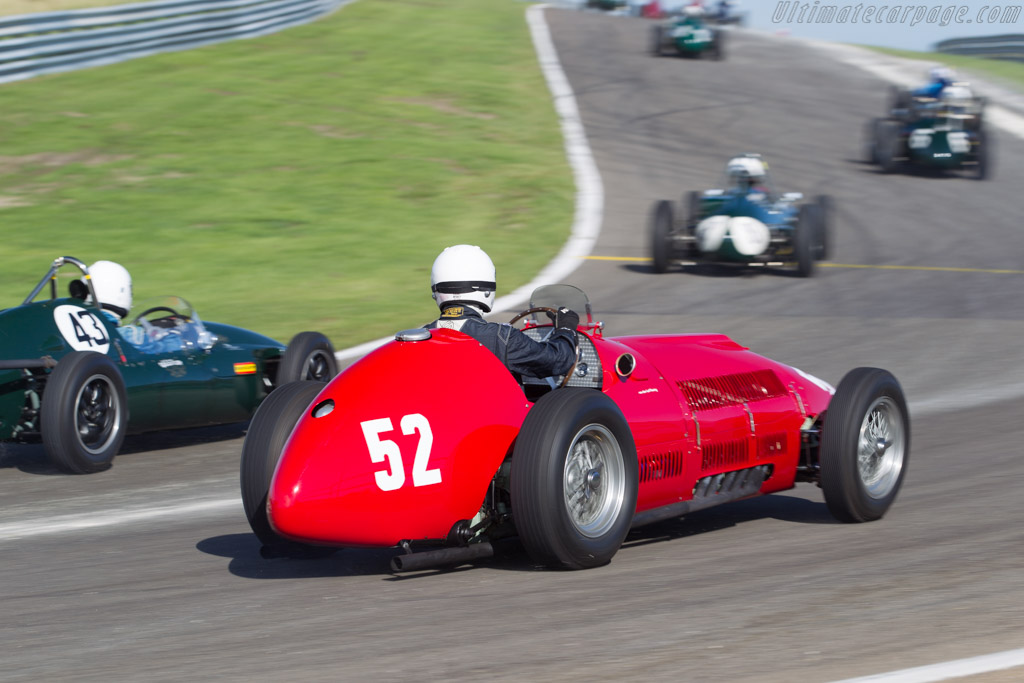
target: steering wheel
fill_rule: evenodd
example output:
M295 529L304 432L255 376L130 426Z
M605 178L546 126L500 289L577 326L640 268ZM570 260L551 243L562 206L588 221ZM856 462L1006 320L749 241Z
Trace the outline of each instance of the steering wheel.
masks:
M154 306L138 314L131 322L131 324L137 323L148 314L156 312L166 312L170 314L161 319L171 318L172 319L178 319L187 322L187 319L172 308L165 306ZM146 320L151 324L155 323Z
M554 320L557 315L557 309L550 307L533 307L516 314L508 323L512 325L529 315L542 312L547 314ZM565 374L561 382L554 386L555 380L552 380L552 388L561 388L567 385L579 363L581 353L579 343L575 345L575 359L571 367Z

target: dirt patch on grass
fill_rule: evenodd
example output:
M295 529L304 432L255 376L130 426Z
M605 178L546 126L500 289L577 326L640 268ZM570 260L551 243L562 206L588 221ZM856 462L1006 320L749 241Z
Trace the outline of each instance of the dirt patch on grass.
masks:
M439 112L459 116L484 120L491 120L497 118L494 114L479 112L474 112L460 107L447 100L418 98L402 98L391 100L405 104L427 107Z
M51 169L58 168L73 164L81 164L87 166L95 166L127 160L133 158L129 155L120 155L106 154L93 150L84 150L82 151L61 153L55 152L48 152L19 156L0 156L0 174L9 174L18 173L30 168L40 168Z

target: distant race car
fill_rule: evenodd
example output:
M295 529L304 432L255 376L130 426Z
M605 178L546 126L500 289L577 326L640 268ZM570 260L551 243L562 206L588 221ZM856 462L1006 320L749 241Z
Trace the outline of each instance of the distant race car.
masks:
M799 204L804 195L794 192L778 195L773 191L766 167L757 155L750 154L730 160L722 188L690 193L678 211L669 200L656 202L651 213L649 232L653 267L656 273L665 273L672 264L693 265L701 263L737 264L753 267L791 267L802 277L811 276L816 261L830 257L830 224L833 203L828 195L820 195L811 203Z
M965 84L955 84L946 88L938 98L916 96L910 91L894 88L889 116L875 119L868 124L866 132L867 161L879 165L884 172L893 172L908 164L942 169L965 170L981 181L991 176L990 149L992 142L983 124L984 98L976 97Z
M492 555L494 540L516 535L538 564L577 569L603 565L614 557L629 529L731 501L791 489L798 482L819 483L831 514L846 523L881 519L902 485L910 450L910 421L900 384L889 372L875 368L854 368L835 389L824 381L754 353L722 334L604 337L602 322L594 322L586 295L574 286L554 285L535 290L528 309L511 318L536 339L552 332L545 316L563 305L581 313L577 364L563 377L517 380L491 352L469 336L451 329L409 329L343 371L326 386L303 382L289 384L271 394L255 414L241 451L240 480L244 510L266 556L315 556L342 547L395 547L394 572L464 562Z
M128 433L246 421L265 397L282 384L297 380L328 381L338 372L331 342L321 333L305 332L296 335L287 347L272 339L237 327L201 321L187 301L172 296L135 305L128 318L148 341L177 335L176 351L145 353L123 339L117 327L99 308L86 265L73 257L59 257L21 305L0 311L0 440L23 442L42 441L49 459L61 469L79 474L107 469ZM66 264L79 268L83 279L71 281L69 298L57 298L57 272ZM50 300L34 300L48 286Z
M606 11L613 11L627 6L627 0L587 0L585 7Z
M709 24L704 17L702 12L693 7L684 7L683 13L655 24L651 29L651 50L653 55L658 56L669 54L691 57L700 57L706 54L717 60L725 59L725 32Z
M713 4L708 15L709 20L714 23L720 25L733 25L741 27L745 25L747 18L747 13L739 11L739 3L732 0L719 0Z

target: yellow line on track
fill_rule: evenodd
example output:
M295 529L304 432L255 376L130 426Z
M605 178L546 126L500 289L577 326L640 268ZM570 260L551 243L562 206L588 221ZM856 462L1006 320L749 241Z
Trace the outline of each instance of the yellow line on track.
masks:
M1006 274L1024 275L1024 270L994 269L956 267L943 267L896 265L849 264L820 262L815 265L820 267L835 268L866 269L893 270L927 271L969 273ZM593 256L586 256L584 260L630 262L649 262L651 258L640 257Z

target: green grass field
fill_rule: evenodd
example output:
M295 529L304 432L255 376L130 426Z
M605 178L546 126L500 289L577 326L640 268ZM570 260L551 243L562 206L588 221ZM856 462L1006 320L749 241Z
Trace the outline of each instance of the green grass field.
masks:
M975 72L982 77L990 77L1018 89L1024 89L1024 63L1014 61L990 59L934 52L917 52L872 46L864 46L885 54L912 59L916 59L934 62L938 62L961 71Z
M140 59L120 64L0 85L0 224L4 235L0 306L18 305L57 255L118 260L133 273L136 299L172 293L190 300L203 318L248 327L285 341L303 328L324 331L339 348L428 322L436 312L429 294L429 265L444 246L462 242L478 244L492 254L498 268L500 296L529 280L563 245L571 225L575 191L550 97L535 58L521 2L465 0L361 0L320 21L266 37Z
M4 0L0 5L0 16L5 16L87 8L109 6L121 4L128 4L129 0Z

